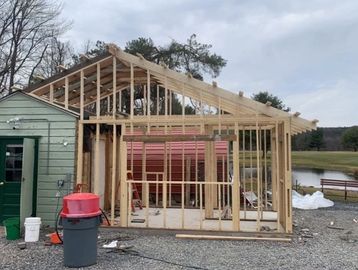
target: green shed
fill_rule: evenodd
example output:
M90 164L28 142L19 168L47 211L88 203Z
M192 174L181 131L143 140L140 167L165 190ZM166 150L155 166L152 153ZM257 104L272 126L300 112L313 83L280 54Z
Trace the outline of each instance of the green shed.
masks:
M16 91L0 99L0 225L7 217L20 216L23 223L24 217L35 216L41 217L43 224L53 226L56 214L61 208L62 198L65 194L72 192L74 184L76 143L76 132L78 113L44 101L40 98L20 91Z

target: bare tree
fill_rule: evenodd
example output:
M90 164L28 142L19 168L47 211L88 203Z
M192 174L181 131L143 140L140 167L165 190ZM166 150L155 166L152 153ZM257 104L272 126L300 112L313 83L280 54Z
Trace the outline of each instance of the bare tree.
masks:
M31 84L36 83L39 77L43 77L45 78L50 77L61 71L59 66L68 66L72 65L72 61L73 49L69 42L64 42L60 41L57 37L53 37L50 41L45 47L43 53L39 59L38 63L34 66L30 75L28 78L28 83Z
M48 50L53 48L51 45L53 39L59 37L70 25L60 18L60 14L62 9L62 4L51 0L0 0L0 61L0 93L4 94L8 89L11 93L11 87L16 83L20 83L25 84L29 81L29 77L34 74L34 70L38 68L46 55Z

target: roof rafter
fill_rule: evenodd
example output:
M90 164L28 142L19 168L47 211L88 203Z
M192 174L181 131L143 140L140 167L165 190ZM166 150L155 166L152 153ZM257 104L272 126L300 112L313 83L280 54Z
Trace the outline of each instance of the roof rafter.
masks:
M311 121L306 120L300 117L294 117L293 119L291 114L267 105L236 94L224 89L217 87L194 78L190 78L184 74L174 71L125 52L115 45L110 43L108 46L108 51L113 55L117 57L118 59L150 71L154 75L160 75L192 86L200 91L212 94L218 97L220 96L222 101L224 101L245 107L247 107L259 113L274 117L282 117L291 118L291 119L292 123L302 127L307 130L311 130L316 128L316 124Z
M215 107L228 113L238 116L244 114L256 115L260 116L264 115L273 118L290 120L291 134L296 134L307 130L311 130L316 128L317 121L309 121L299 117L299 113L291 114L272 107L270 103L264 104L258 102L244 96L242 91L238 94L229 91L222 88L215 82L209 84L182 73L171 70L165 66L156 64L147 60L143 57L130 54L123 51L114 44L109 44L105 54L88 60L74 67L64 71L49 78L36 85L28 87L25 91L47 99L50 94L50 88L58 89L64 86L65 78L69 83L69 90L70 96L68 101L72 105L76 105L79 97L78 84L78 80L81 72L85 73L86 79L84 95L87 97L84 106L92 103L91 93L95 96L96 87L92 85L96 72L96 66L100 63L102 72L101 83L103 86L103 93L101 90L101 98L113 95L113 91L108 91L111 87L111 81L113 69L111 66L113 57L118 59L116 67L117 75L117 79L119 86L122 90L127 87L131 79L129 66L133 66L135 71L134 84L138 83L145 84L147 80L146 72L150 72L151 82L169 89L173 92L201 102L206 105ZM56 102L60 102L64 101L61 90L59 94L56 98Z

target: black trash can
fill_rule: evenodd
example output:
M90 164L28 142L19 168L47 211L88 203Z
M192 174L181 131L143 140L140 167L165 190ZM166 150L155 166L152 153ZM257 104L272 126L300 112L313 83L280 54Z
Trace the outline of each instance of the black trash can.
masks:
M63 210L61 213L60 223L63 227L63 237L64 259L64 266L71 267L83 267L92 265L97 263L97 248L98 228L101 222L101 212L99 208L99 196L89 193L75 193L64 197L63 204Z

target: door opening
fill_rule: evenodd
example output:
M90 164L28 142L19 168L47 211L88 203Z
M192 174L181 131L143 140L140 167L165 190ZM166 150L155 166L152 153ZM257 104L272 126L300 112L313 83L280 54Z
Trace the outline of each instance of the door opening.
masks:
M20 216L20 205L21 183L22 174L23 156L23 139L5 139L0 141L0 222L10 217L16 216Z

